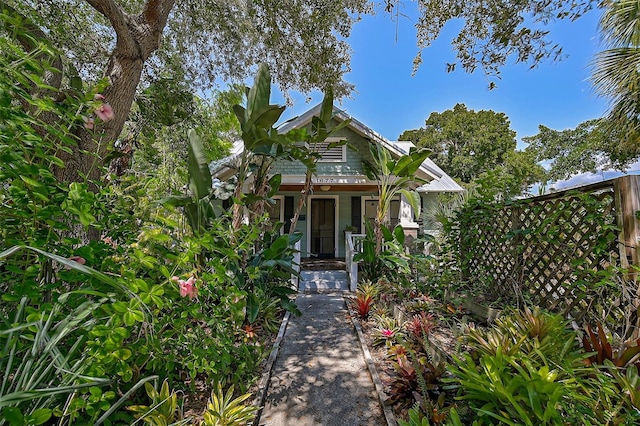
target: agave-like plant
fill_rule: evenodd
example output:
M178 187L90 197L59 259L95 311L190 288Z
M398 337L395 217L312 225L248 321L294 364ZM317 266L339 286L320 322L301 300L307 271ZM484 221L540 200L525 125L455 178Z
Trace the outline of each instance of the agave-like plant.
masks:
M138 419L134 424L136 424L141 421L148 425L155 426L165 426L171 424L186 424L187 420L182 421L182 411L178 401L177 393L169 389L168 381L165 379L159 392L150 382L145 383L146 393L153 403L149 406L143 405L136 405L127 407L128 410L133 412L135 417Z
M202 420L201 426L244 426L254 419L258 411L258 407L250 405L244 404L244 401L251 397L250 393L244 394L234 399L234 386L230 387L225 394L222 388L222 385L218 383L215 390L212 391L211 396Z

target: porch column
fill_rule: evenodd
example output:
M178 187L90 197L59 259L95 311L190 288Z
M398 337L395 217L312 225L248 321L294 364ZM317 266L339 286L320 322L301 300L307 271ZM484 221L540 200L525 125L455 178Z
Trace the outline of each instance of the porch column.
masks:
M419 225L414 220L414 215L411 206L405 197L401 195L400 207L399 216L399 222L403 229L406 236L408 237L412 237L410 240L417 237L418 233Z

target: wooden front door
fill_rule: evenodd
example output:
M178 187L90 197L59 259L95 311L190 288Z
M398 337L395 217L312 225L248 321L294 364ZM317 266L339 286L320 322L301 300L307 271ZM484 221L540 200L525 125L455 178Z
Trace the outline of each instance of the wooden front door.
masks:
M334 258L336 245L335 237L336 199L312 199L310 207L311 222L310 231L310 253L320 258Z

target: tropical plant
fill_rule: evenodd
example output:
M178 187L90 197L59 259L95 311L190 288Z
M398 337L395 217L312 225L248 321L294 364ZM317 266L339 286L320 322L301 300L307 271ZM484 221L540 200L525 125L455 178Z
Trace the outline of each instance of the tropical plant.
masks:
M398 426L430 426L430 422L427 416L422 413L418 404L417 403L407 411L409 417L408 421L398 420Z
M411 189L411 185L427 182L416 175L416 172L429 155L430 151L426 149L412 147L409 153L394 159L388 149L379 144L369 144L369 149L372 161L363 161L363 170L368 178L378 183L378 204L374 222L375 240L375 254L379 255L383 250L383 225L387 222L392 200L400 195L404 196L411 207L416 217L420 217L420 197L418 193Z
M378 280L382 277L387 277L395 281L407 281L410 276L409 260L404 248L405 235L402 227L398 224L392 231L382 224L383 251L376 253L376 239L375 232L371 225L368 221L366 224L366 234L365 238L362 242L362 251L358 253L354 256L354 261L361 262L362 274L363 280L370 281Z
M348 125L351 121L350 119L344 120L329 130L329 125L333 115L333 90L329 87L325 94L321 105L320 114L312 117L309 131L305 128L302 132L292 131L291 138L303 141L305 145L298 145L291 148L291 154L292 158L302 162L306 169L305 174L305 180L299 201L292 218L290 228L290 232L295 232L300 213L305 205L310 194L313 188L312 177L317 171L317 164L324 154L331 149L345 145L347 143L346 139L331 142L325 145L324 142L331 138Z
M398 342L403 340L404 336L403 329L396 318L393 317L376 315L373 320L376 325L372 332L373 344L375 346L384 344L389 347Z
M248 206L253 217L261 217L264 210L264 201L275 194L279 188L281 176L277 174L270 177L269 173L273 163L278 156L288 156L289 152L282 147L292 145L287 135L281 134L273 127L287 107L270 104L271 82L271 75L268 66L262 62L259 66L252 88L247 88L246 97L246 106L234 105L234 111L240 124L241 134L244 145L239 162L237 176L237 186L234 194L233 217L233 226L236 230L242 225L243 206ZM253 175L252 184L253 189L251 194L243 194L245 183Z
M597 323L597 335L593 330L590 325L586 325L586 333L582 338L583 347L586 353L595 353L584 360L589 365L604 365L605 360L609 361L616 367L624 369L632 365L640 368L640 339L636 339L632 341L626 341L622 342L620 348L614 351L604 330L601 323Z
M395 376L391 379L389 391L390 396L385 402L385 404L394 404L399 403L405 405L416 402L420 403L422 399L431 398L438 399L443 389L443 379L447 370L445 362L431 362L425 357L416 357L414 352L408 351L413 360L409 360L405 355L398 355L393 365L395 372Z
M202 141L192 128L188 133L189 142L188 151L188 169L189 181L188 186L190 194L181 196L171 196L158 201L165 206L178 206L183 207L185 216L190 227L194 235L200 236L209 228L211 221L217 218L222 213L220 207L216 210L216 206L214 202L211 173L209 169L209 162L206 157Z
M421 312L411 317L411 319L406 322L405 326L408 332L415 338L420 340L426 338L431 332L435 327L436 324L434 315L426 312Z
M566 386L558 377L558 373L546 365L539 366L538 362L531 362L526 355L517 357L499 352L494 355L482 355L476 363L469 354L449 367L455 377L454 381L460 386L461 393L456 399L468 402L475 411L480 424L493 424L497 423L533 425L548 424L563 424L561 402L567 393Z
M211 393L211 397L204 412L201 426L244 426L254 419L259 407L243 404L252 395L248 393L234 398L233 386L229 387L225 395L219 382L216 387Z
M358 317L364 320L368 317L374 303L374 299L370 296L363 293L358 293L354 301L355 310Z
M127 409L135 413L134 416L145 424L153 426L163 426L179 424L183 424L183 422L175 423L183 418L181 408L178 403L178 397L176 391L170 391L168 381L165 379L159 391L149 382L145 383L145 388L147 395L151 401L151 406L140 405L128 406Z
M531 425L563 423L567 419L586 419L583 407L590 402L593 410L598 399L589 401L584 396L587 389L592 389L592 385L582 379L589 375L583 368L584 355L579 352L576 334L568 327L562 316L544 313L539 308L510 314L499 318L489 330L470 329L468 343L473 350L447 367L454 377L446 380L458 388L457 400L466 401L476 413L478 424L492 424L496 422Z
M592 65L592 82L597 93L610 101L609 126L619 133L615 145L619 145L623 149L617 148L627 157L637 157L640 147L640 104L637 98L638 87L640 80L637 71L640 62L638 58L640 49L640 21L638 15L638 4L628 0L608 1L604 3L604 10L600 22L600 30L606 49L596 55Z

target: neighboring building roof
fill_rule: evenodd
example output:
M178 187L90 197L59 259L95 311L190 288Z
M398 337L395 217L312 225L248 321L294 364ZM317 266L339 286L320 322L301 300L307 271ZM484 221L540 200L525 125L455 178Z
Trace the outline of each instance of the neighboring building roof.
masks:
M409 153L410 148L414 146L412 142L406 141L400 141L394 142L390 141L344 111L334 106L334 119L341 121L350 119L349 127L353 130L372 141L381 145L397 156L401 156ZM420 192L460 192L464 190L456 182L434 163L431 159L427 158L423 163L419 170L427 177L428 183L416 188ZM320 114L321 104L318 104L303 114L293 118L283 124L277 131L284 133L296 128L300 128L311 122L312 118ZM234 162L241 154L243 147L242 141L234 143L231 155L223 159L212 163L210 167L213 172L220 172Z

